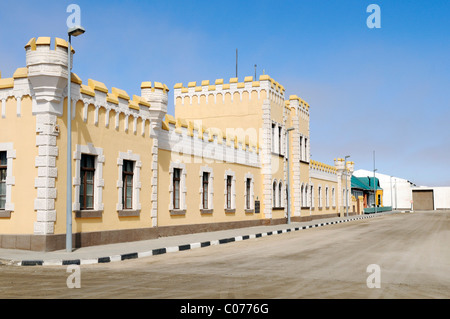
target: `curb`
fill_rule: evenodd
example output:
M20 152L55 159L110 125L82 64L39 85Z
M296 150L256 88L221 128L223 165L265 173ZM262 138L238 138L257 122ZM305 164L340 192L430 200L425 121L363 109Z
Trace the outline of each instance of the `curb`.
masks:
M14 265L23 266L56 266L79 265L85 265L107 263L132 259L154 256L169 253L194 249L235 242L252 239L275 235L313 228L336 224L375 217L382 216L378 214L374 215L371 214L358 217L335 221L319 223L316 224L278 230L252 234L207 241L180 245L176 246L153 249L148 251L140 252L133 252L124 254L88 259L53 260L33 260L11 261Z

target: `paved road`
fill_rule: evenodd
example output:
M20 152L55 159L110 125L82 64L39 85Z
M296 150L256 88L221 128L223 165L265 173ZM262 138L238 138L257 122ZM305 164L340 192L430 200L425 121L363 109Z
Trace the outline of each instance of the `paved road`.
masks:
M334 225L222 245L108 264L82 265L80 269L81 277L81 288L68 289L66 282L69 275L65 266L51 267L36 267L0 266L0 298L203 298L450 298L450 212L387 214L376 218ZM368 289L366 281L369 275L366 268L371 264L377 264L380 268L381 288Z

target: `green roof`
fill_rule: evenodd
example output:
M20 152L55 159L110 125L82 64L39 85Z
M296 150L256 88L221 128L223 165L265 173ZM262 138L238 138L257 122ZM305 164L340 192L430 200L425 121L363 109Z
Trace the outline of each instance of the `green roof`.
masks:
M352 176L351 179L351 187L356 189L371 190L373 191L374 187L374 178L375 180L376 186L376 190L381 190L381 187L380 187L378 178L370 177L369 176L365 177L358 177Z

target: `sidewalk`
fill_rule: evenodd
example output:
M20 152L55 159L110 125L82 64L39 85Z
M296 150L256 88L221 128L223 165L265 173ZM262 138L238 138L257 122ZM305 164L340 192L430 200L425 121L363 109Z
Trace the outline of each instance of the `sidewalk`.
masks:
M261 226L233 229L211 232L206 232L184 235L163 237L156 239L79 248L70 253L63 250L48 252L40 252L24 250L8 249L0 249L0 263L25 266L32 266L36 265L51 266L76 264L80 265L89 264L104 263L144 257L198 248L244 240L296 231L304 229L370 218L383 215L386 213L378 213L376 214L356 215L356 216L321 219L317 219L307 222L294 222L290 224L285 224L266 226Z

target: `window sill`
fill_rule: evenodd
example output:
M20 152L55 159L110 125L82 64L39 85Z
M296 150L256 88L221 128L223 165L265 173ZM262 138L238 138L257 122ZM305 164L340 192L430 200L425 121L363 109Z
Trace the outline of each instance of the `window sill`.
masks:
M284 207L273 207L272 210L284 210Z
M213 213L213 209L200 209L200 213L203 214L209 214L209 215Z
M75 218L101 218L102 216L103 211L101 210L77 210L79 211L75 211Z
M285 155L280 153L274 152L272 150L272 155L275 156L277 156L283 158L285 157Z
M169 210L171 216L184 216L186 214L186 210L176 209L172 209L174 210Z
M135 217L140 216L140 210L133 210L128 209L124 210L118 210L118 216L121 217Z
M236 211L236 209L225 209L225 213L228 214L234 214Z
M253 209L245 209L245 213L248 214L254 213L256 211Z
M11 216L11 212L13 211L7 210L0 210L0 218L10 218Z

